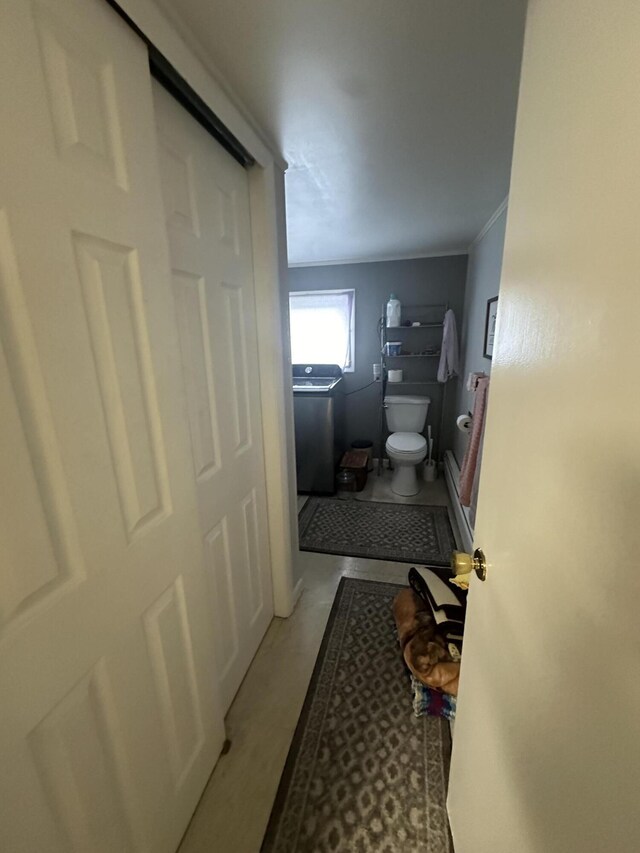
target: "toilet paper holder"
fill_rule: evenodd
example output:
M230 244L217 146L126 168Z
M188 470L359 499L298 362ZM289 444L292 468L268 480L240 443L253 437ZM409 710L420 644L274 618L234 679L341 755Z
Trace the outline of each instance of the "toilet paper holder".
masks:
M473 422L473 417L470 411L467 415L460 414L456 420L456 425L459 430L464 433L468 433L471 431Z

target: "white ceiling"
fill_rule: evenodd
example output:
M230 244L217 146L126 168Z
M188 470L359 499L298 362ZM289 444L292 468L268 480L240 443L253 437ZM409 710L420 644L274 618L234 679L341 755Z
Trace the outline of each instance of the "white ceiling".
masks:
M192 32L233 89L290 163L286 178L289 260L294 263L426 255L465 249L508 193L508 186L526 0L160 0Z

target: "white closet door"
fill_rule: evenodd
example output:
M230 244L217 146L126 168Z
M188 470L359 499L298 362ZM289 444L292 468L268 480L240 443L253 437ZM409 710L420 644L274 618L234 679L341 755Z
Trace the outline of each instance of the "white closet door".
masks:
M248 182L246 171L160 86L154 83L160 164L185 385L191 430L192 470L197 484L201 525L215 633L219 682L225 711L230 704L273 615L264 466Z
M103 0L24 0L0 6L0 483L0 849L9 853L174 852L222 745L222 709L215 687L214 655L180 365L157 160L151 85L145 48ZM254 503L245 510L251 524Z

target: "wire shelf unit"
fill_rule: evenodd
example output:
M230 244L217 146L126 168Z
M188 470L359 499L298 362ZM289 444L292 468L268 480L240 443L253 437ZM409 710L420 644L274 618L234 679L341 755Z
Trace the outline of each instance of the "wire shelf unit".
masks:
M440 352L418 352L418 348L426 349L429 342L431 350L436 344L433 338L433 333L423 335L426 343L422 343L423 337L416 333L440 329L441 333L437 345L441 347L445 313L449 307L448 302L419 305L402 305L402 311L406 325L388 328L386 324L386 305L382 306L379 324L381 369L380 392L379 445L377 474L381 475L385 453L386 424L384 402L385 396L395 388L420 387L440 388L440 423L436 441L438 456L444 451L441 445L444 422L447 383L439 383L436 378L419 378L405 377L399 382L389 382L387 375L387 366L389 361L400 361L404 359L435 359L440 357ZM386 345L392 341L400 342L402 348L409 350L398 354L388 354ZM412 371L416 368L409 368L407 372ZM414 333L406 336L407 331Z

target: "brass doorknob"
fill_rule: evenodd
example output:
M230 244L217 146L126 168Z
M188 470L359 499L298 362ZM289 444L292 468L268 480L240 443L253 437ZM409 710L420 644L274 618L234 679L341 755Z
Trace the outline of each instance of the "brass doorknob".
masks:
M481 581L485 581L487 573L486 562L484 554L481 549L478 548L474 551L473 556L465 552L453 551L451 559L451 569L456 576L469 574L471 571L475 571L476 575Z

